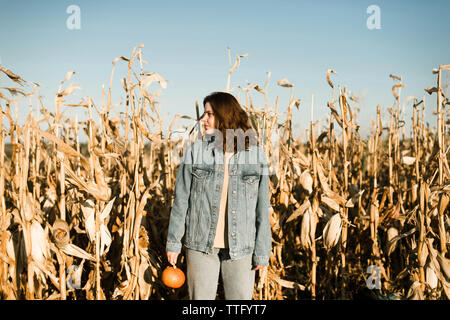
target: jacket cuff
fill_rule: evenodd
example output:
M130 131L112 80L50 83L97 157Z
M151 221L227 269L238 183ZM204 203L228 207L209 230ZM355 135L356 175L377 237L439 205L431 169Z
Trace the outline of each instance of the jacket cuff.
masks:
M269 263L269 257L267 256L259 256L253 255L252 258L252 262L253 266L267 266Z
M166 251L175 252L176 252L180 253L181 251L182 246L181 243L167 242L166 245Z

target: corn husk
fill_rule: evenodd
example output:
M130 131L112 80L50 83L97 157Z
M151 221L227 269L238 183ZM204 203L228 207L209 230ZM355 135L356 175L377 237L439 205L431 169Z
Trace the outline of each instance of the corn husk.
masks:
M427 266L426 269L426 281L428 285L429 285L431 289L435 289L437 287L438 283L438 279L435 272L433 268L429 266Z
M42 265L46 265L46 260L49 256L49 244L47 238L47 234L39 223L35 219L31 226L31 255L34 261L35 261Z
M109 216L115 200L115 196L113 199L109 201L100 214L99 220L100 224L100 254L101 256L110 245L112 241L111 235L106 225L105 226L105 221ZM92 199L87 199L81 207L83 214L85 222L85 227L89 238L91 242L95 242L96 233L95 218L96 212L95 205Z
M67 222L60 219L56 219L52 227L52 237L54 242L58 248L63 249L69 244L70 240L70 230L68 225Z
M93 200L92 199L88 199L82 204L81 209L83 214L85 227L89 239L92 243L95 239L95 204Z
M312 243L315 239L315 234L316 226L317 222L315 213L312 210L310 206L305 212L302 219L301 226L300 238L300 242L303 248L307 249L311 248Z
M436 258L438 262L443 275L446 279L449 283L450 281L450 265L447 259L439 252L438 251Z
M421 254L420 255L418 258L419 264L419 266L424 267L425 265L429 254L428 253L428 249L427 245L423 245Z
M399 233L397 228L393 227L391 227L387 230L386 237L386 251L388 256L390 256L397 246L398 238Z
M448 193L442 192L439 199L439 215L444 215L444 213L448 205L450 197L446 194Z
M412 196L411 200L414 204L417 200L418 194L418 184L416 183L414 183L412 187Z
M402 159L403 164L408 165L408 166L414 164L416 159L415 157L404 156Z
M111 245L112 239L111 235L106 225L106 221L108 218L111 212L112 208L116 198L114 196L114 198L110 200L106 206L105 206L100 215L100 224L101 222L100 229L100 255L103 255L104 253L109 247Z
M342 221L341 217L339 213L333 215L327 223L323 231L323 242L326 249L329 250L337 244L340 238L342 227Z
M299 181L304 190L305 190L310 194L312 193L313 181L312 177L308 170L304 170L306 171L303 171L300 177Z

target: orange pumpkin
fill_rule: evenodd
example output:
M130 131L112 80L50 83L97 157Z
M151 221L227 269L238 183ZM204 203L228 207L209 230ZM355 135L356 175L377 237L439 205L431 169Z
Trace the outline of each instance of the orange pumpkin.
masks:
M162 274L162 280L165 285L172 288L179 288L184 284L185 280L185 276L184 272L180 269L175 267L176 268L170 266L166 267Z

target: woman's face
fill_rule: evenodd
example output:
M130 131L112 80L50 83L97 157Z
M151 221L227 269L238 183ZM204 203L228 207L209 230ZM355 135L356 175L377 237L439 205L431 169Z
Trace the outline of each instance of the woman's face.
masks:
M210 104L208 101L205 105L204 110L204 114L200 121L203 125L206 132L210 134L213 133L213 129L215 129L215 120L214 113Z

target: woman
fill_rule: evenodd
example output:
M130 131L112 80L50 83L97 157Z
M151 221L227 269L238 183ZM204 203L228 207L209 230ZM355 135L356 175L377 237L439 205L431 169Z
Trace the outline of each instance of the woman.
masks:
M203 100L204 112L201 121L206 132L203 139L192 143L185 152L177 173L175 185L175 197L171 211L166 247L168 262L175 265L183 243L186 248L187 280L189 299L205 299L212 300L216 297L219 272L221 273L226 300L251 300L253 293L255 278L255 271L268 265L271 248L271 233L268 210L269 206L269 181L267 159L262 147L258 143L256 131L251 127L248 116L233 95L223 92L214 92Z

